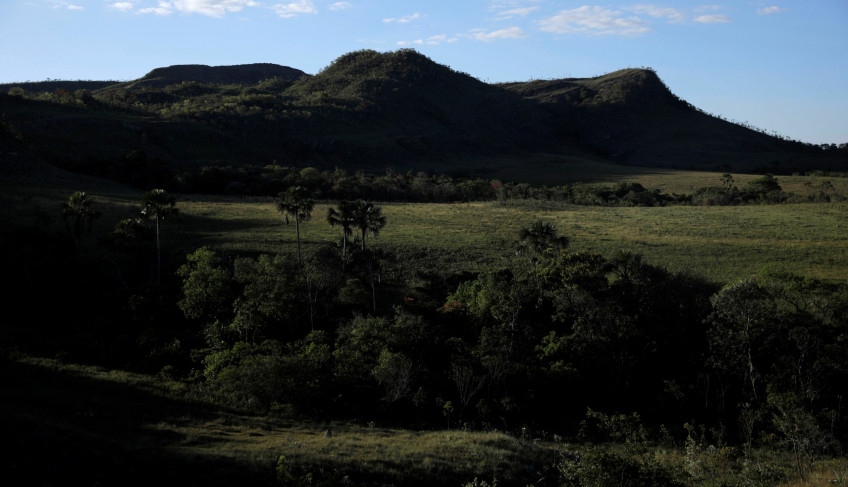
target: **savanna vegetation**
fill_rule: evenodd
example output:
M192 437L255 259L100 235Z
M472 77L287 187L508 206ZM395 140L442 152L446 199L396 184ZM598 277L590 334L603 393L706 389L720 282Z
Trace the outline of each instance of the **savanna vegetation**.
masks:
M164 67L127 83L23 84L0 96L0 255L5 283L0 341L0 421L6 440L0 475L13 484L147 485L156 482L198 485L715 486L847 485L845 398L848 387L848 191L844 146L814 146L712 117L673 95L652 69L628 69L592 78L487 84L409 51L348 53L314 76L277 65Z
M511 197L471 203L423 204L313 199L318 187L294 185L273 198L179 196L158 189L141 194L115 189L72 192L6 188L4 252L9 279L24 283L6 296L16 308L30 310L25 320L4 325L7 424L23 443L11 462L17 474L36 475L36 451L53 448L70 453L41 473L46 479L121 479L128 464L151 473L154 465L171 464L178 476L300 485L444 482L457 485L621 485L748 485L779 485L844 479L846 312L844 202L786 203L787 197L740 199L731 207L691 205L701 189L652 209L617 201L583 206L549 197ZM776 192L774 176L746 178L742 191L720 174L717 181L727 193ZM586 185L597 195L640 186L624 183L612 187ZM214 461L223 464L220 476L201 475ZM126 433L114 424L126 417Z

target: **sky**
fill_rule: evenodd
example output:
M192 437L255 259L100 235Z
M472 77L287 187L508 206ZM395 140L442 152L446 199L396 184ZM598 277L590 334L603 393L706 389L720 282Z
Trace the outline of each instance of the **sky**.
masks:
M737 0L711 4L703 1L672 1L652 3L648 0L619 1L487 0L445 1L329 0L0 0L0 83L48 80L130 80L139 78L155 68L179 64L231 65L266 62L290 66L314 75L345 53L362 49L387 51L411 47L439 63L489 83L541 79L592 77L628 67L652 67L674 93L704 111L797 140L818 143L848 143L848 0Z

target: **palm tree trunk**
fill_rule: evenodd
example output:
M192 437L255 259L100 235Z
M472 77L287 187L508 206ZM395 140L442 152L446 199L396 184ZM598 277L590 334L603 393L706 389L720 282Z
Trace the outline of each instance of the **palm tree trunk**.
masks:
M157 255L157 284L161 284L161 256L160 241L159 224L159 220L157 217L156 222L156 233Z
M373 271L373 260L369 260L369 276L372 298L372 308L376 313L376 294L374 278Z
M342 266L342 270L344 273L346 264L347 259L346 252L346 243L347 241L346 236L346 232L345 234L343 230L343 249Z
M296 225L297 243L298 261L301 268L301 270L303 266L302 262L301 249L299 231L299 217L295 216L296 221Z

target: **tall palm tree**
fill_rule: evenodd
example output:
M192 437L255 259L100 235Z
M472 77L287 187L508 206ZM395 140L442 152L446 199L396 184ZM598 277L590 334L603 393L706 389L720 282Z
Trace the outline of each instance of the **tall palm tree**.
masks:
M329 207L326 219L331 226L341 226L343 231L343 244L342 269L344 269L347 260L346 247L348 237L352 235L353 229L355 223L354 218L354 213L355 203L348 201L340 201L338 205L338 211L335 208Z
M142 201L142 205L140 213L142 217L154 220L156 224L157 267L157 283L161 283L161 262L160 227L159 223L176 215L179 211L176 207L176 198L170 195L163 189L152 189L143 195Z
M81 244L81 238L85 225L88 224L89 231L91 231L91 222L100 216L99 212L92 209L92 200L87 196L85 192L77 191L72 194L68 200L62 204L62 210L63 218L68 219L73 219L74 232L78 241L78 245Z
M372 203L361 200L353 204L353 226L360 230L362 238L361 242L362 250L366 250L366 234L370 232L372 236L376 236L379 232L387 223L386 217L382 215L381 208L376 206Z
M289 222L289 216L294 217L296 224L298 262L302 268L302 260L300 238L299 228L300 222L304 222L311 219L311 213L315 203L307 196L309 196L305 188L301 186L289 187L287 191L279 193L277 203L277 210L285 214L287 225Z

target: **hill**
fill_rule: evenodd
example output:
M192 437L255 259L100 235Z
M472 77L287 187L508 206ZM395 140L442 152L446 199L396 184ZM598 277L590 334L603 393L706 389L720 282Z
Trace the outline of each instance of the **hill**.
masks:
M0 95L0 110L5 116L4 127L24 149L3 152L4 161L19 157L21 153L78 172L108 176L134 152L175 173L210 165L249 166L273 164L382 171L387 167L459 174L538 180L535 161L604 161L618 164L727 171L788 173L816 169L846 170L845 151L830 151L776 137L708 115L675 96L652 69L626 69L598 77L489 84L440 64L410 49L382 53L366 50L344 54L314 76L293 68L270 64L213 67L190 64L156 69L136 81L106 84L92 91L13 91L11 95ZM562 182L574 177L564 171L552 176Z
M277 78L291 82L308 75L304 72L294 68L268 63L257 63L252 64L229 66L186 65L177 65L154 69L140 79L126 83L124 87L137 89L142 87L161 88L171 85L186 82L195 82L203 84L220 85L253 85L268 79Z

